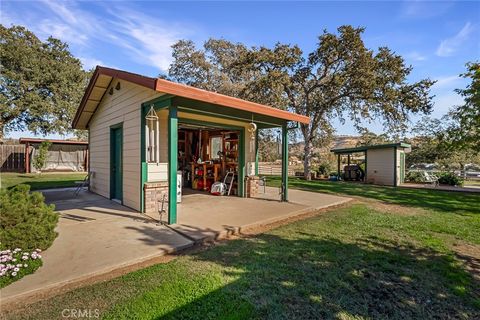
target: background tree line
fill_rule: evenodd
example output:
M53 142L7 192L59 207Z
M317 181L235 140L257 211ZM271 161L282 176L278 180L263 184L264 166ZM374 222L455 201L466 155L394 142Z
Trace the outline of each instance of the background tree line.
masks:
M433 107L430 89L435 82L427 78L414 82L407 80L413 68L406 64L402 57L385 46L373 50L366 47L362 39L364 29L345 25L332 32L324 31L319 35L316 47L312 52L305 53L296 45L278 43L272 47L252 47L222 39L209 39L198 49L192 41L182 40L173 45L173 61L166 77L174 81L268 105L308 116L311 121L309 125L301 125L298 131L291 134L303 142L304 175L310 178L311 162L314 147L326 146L335 129L332 124L336 118L343 122L350 120L365 139L364 143L404 136L412 114L429 114ZM90 76L90 72L83 70L81 62L71 54L66 43L51 37L44 42L22 26L5 27L0 24L0 139L11 130L27 130L42 134L71 132L70 124ZM456 90L465 100L465 104L453 107L447 118L439 120L443 130L438 130L435 136L444 151L479 154L479 62L468 63L464 77L471 79L471 83L467 88ZM368 136L368 124L374 120L381 120L386 134L379 137ZM262 136L261 148L266 155L271 156L268 151L276 140L272 131L265 131ZM432 139L428 134L421 139Z

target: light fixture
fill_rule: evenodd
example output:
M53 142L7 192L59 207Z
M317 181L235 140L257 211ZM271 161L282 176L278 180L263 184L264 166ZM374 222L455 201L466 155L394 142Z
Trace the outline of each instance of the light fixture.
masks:
M113 88L112 86L109 90L109 94L112 95L113 95Z
M118 82L115 88L117 91L121 89L120 82Z

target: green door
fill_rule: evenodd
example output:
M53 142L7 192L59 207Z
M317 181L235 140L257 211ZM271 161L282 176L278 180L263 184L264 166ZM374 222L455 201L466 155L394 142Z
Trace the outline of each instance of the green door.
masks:
M402 152L400 154L400 183L404 183L405 175L405 154L406 153Z
M111 193L111 198L122 201L123 197L122 190L122 183L123 185L122 176L122 168L123 170L122 161L122 127L111 129L111 180L110 178L111 185L110 189Z

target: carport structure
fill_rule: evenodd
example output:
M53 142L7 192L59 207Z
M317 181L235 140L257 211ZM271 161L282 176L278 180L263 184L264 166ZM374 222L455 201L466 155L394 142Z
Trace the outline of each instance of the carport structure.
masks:
M350 166L353 155L359 154L363 154L364 172L364 182L375 184L397 186L404 182L405 172L405 154L411 151L411 145L403 142L395 143L370 145L348 148L333 149L331 150L337 157L337 173L340 177L343 171L341 157L347 157L347 166Z
M206 173L196 169L197 164L208 168L222 162L222 171L234 172L236 187L236 196L245 197L247 179L258 173L258 130L272 128L282 128L282 201L288 201L288 131L298 123L309 123L309 118L272 107L168 81L104 67L97 67L86 90L73 122L74 129L89 129L91 179L90 190L141 212L161 210L160 202L168 204L168 223L173 224L177 222L177 203L182 195L178 192L179 170L183 185L193 186L197 175ZM225 155L226 150L219 150L220 161L212 150L212 143L206 143L202 136L206 132L222 137L224 146L227 141L237 155L233 161ZM185 151L182 145L188 143L179 139L179 130L187 131L193 137L188 148L192 154L187 160L183 159ZM221 181L222 174L215 174L215 181ZM233 162L232 167L225 169L227 162ZM189 164L182 166L180 159ZM205 191L209 187L202 185Z

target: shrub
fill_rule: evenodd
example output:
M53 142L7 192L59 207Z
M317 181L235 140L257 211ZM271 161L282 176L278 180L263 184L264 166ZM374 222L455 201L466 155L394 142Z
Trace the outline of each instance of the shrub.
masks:
M330 164L328 163L321 163L318 168L318 173L321 175L328 175L331 169Z
M48 150L51 145L51 142L47 141L43 141L40 145L39 149L38 150L38 154L34 157L33 161L33 165L36 170L41 173L41 171L44 167L46 163L47 160Z
M454 172L444 172L439 175L439 183L442 184L456 186L462 186L463 184L463 179L455 174Z
M410 171L406 174L405 179L406 182L421 183L425 181L425 177L422 171Z
M29 193L30 186L22 184L8 190L0 190L0 249L23 248L24 250L45 249L49 247L57 236L55 230L58 220L58 214L54 212L54 205L45 205L43 195L38 192Z
M33 273L42 265L41 255L40 254L41 250L37 249L31 252L27 251L23 251L19 248L12 250L11 249L0 251L0 288L2 288L26 275Z

